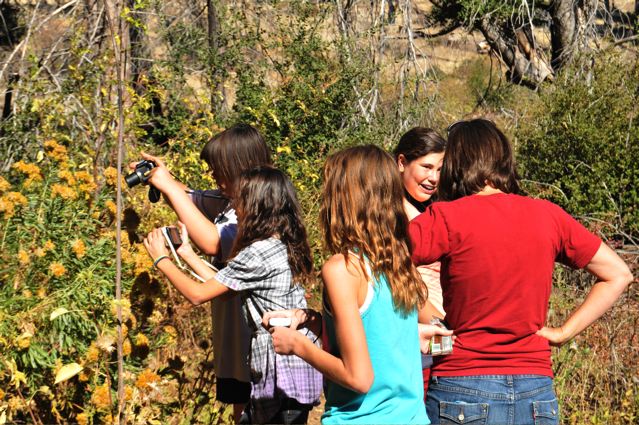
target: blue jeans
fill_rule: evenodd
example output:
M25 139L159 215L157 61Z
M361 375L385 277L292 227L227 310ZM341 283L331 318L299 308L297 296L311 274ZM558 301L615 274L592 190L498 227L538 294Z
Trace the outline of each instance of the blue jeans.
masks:
M432 424L513 425L557 425L559 421L559 408L550 377L535 375L486 375L479 376L445 377L432 376L430 380L426 404L428 416Z

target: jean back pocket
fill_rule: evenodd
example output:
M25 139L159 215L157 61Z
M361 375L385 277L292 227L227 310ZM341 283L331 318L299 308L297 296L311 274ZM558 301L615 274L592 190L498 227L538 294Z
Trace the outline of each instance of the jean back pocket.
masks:
M467 424L478 425L486 423L489 405L485 403L446 402L442 401L440 404L440 418L442 424Z
M559 412L558 403L556 399L548 401L533 401L533 407L534 421L535 425L557 425L559 422Z

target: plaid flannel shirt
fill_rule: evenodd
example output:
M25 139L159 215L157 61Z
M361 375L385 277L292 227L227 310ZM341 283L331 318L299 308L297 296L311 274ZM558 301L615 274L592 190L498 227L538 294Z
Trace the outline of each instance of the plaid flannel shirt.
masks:
M275 237L255 242L238 253L215 277L219 282L231 289L240 293L244 312L248 324L252 331L250 357L252 389L251 398L252 419L257 423L268 421L280 408L282 399L291 398L303 404L317 404L322 390L322 375L299 357L279 355L274 352L271 335L261 325L263 314L268 311L299 308L306 308L303 288L292 282L292 275L289 264L286 246ZM319 345L318 337L307 329L300 329L307 337Z

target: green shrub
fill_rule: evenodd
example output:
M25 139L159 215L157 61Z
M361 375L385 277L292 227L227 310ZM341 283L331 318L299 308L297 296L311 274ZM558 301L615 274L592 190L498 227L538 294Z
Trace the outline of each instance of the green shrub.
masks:
M612 224L616 232L626 232L636 236L639 232L639 129L637 113L637 94L639 90L639 67L636 62L613 56L600 56L589 71L591 78L589 84L585 84L580 76L584 69L570 69L540 96L539 104L534 112L535 120L527 120L516 132L519 141L518 156L529 189L561 205L573 214L603 221Z

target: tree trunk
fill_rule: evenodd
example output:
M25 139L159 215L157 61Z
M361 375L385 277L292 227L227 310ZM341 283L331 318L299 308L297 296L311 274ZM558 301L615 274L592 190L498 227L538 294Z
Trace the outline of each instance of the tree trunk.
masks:
M486 40L490 45L492 49L509 69L509 78L514 82L533 86L537 86L547 79L553 79L553 71L545 59L542 52L536 45L532 31L525 31L521 30L516 32L513 37L508 37L503 29L490 22L489 17L484 17L479 24L479 28Z

